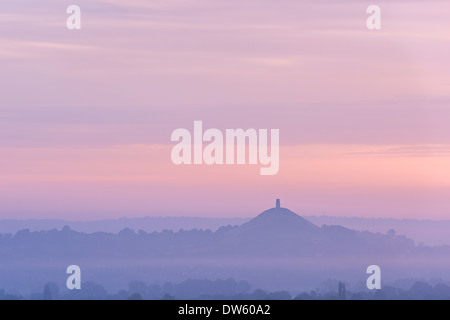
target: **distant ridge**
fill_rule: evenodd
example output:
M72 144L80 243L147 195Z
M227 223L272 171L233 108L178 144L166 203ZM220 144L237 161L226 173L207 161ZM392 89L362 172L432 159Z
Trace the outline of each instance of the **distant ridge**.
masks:
M238 227L232 229L227 232L225 241L229 244L234 245L237 251L254 252L276 253L309 252L318 244L323 244L328 241L322 229L290 210L280 206L280 202L277 198L276 206L261 213L254 218Z
M335 225L319 227L286 208L282 208L278 199L275 207L265 211L240 226L222 226L217 231L205 230L184 230L176 232L166 230L159 233L142 230L142 224L136 229L126 228L116 234L97 232L89 234L77 232L66 226L61 231L53 230L33 232L25 229L18 232L14 235L0 235L0 259L8 257L18 256L29 257L35 255L42 256L41 248L45 247L50 257L60 257L62 250L74 258L112 257L148 259L194 257L200 258L237 257L241 259L248 257L269 258L316 257L320 256L337 257L343 255L356 257L367 256L395 256L419 252L422 248L416 248L413 241L403 236L398 236L393 232L385 234L358 231ZM29 244L28 250L24 253L21 248L25 244ZM47 243L53 243L50 247L46 246Z
M130 218L110 219L90 221L74 221L51 219L5 220L0 220L0 234L5 234L10 233L14 234L18 231L25 229L29 229L32 231L36 231L56 229L61 230L64 226L68 226L75 231L87 233L102 232L118 233L125 228L129 228L136 231L141 230L148 232L160 232L164 230L170 230L177 231L181 229L187 230L198 229L209 229L214 231L225 225L240 225L249 220L248 218L218 218L196 217L181 217L150 217Z
M24 279L38 281L30 285L41 289L47 281L60 281L68 265L75 263L111 282L122 283L146 275L154 281L153 275L158 274L158 282L162 283L178 277L216 277L233 276L270 285L291 286L295 280L302 285L308 285L331 278L340 279L345 276L366 280L365 272L368 265L382 263L385 274L392 274L397 270L402 277L406 269L419 275L441 277L448 274L450 263L450 246L436 247L416 246L412 240L395 232L375 233L354 230L338 225L323 225L319 227L289 209L281 207L281 202L277 201L275 207L267 210L239 226L226 224L215 231L198 229L188 230L185 224L180 231L145 232L145 219L131 221L127 219L112 221L114 225L119 224L139 223L138 228L126 228L117 233L98 232L84 233L65 227L61 230L33 231L24 229L13 234L0 234L0 268L7 271L0 272L0 283L24 283ZM429 268L428 261L438 261L433 270ZM155 220L147 220L154 226ZM422 262L415 265L412 261Z
M256 217L245 223L240 227L241 230L260 229L266 229L267 232L275 232L303 231L312 232L321 230L319 227L298 215L292 211L286 208L278 208L274 207L263 212Z
M238 227L234 232L238 233L244 233L271 235L296 236L316 234L320 232L320 227L317 226L288 209L281 207L279 199L276 202L276 207L266 210L254 218Z
M102 232L107 232L116 234L125 228L132 229L136 231L143 230L147 232L160 232L164 230L171 230L175 232L181 229L186 230L199 229L215 231L225 226L246 226L240 230L260 228L264 230L264 226L271 226L265 230L266 234L275 233L282 227L286 227L285 232L289 232L301 228L305 234L309 233L299 223L300 219L306 224L310 223L317 226L330 225L337 225L357 231L368 231L374 233L386 234L391 231L398 235L404 235L415 240L416 244L423 243L427 245L450 245L450 220L399 219L389 218L381 218L318 216L300 216L280 206L278 211L276 207L265 211L255 218L222 218L186 216L158 217L159 216L147 217L109 219L90 221L74 221L51 219L28 219L24 220L0 219L0 234L14 234L21 230L27 229L34 231L61 229L66 225L75 231L87 233ZM284 210L298 217L290 220L286 214L286 219L276 219L272 216L265 217L265 213L283 214ZM252 220L252 223L246 224Z

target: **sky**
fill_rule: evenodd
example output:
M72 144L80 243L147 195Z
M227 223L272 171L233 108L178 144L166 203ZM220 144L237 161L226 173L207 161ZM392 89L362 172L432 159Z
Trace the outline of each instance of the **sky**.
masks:
M283 205L300 214L313 215L443 219L450 219L450 62L450 3L446 1L376 1L381 8L381 30L368 30L366 25L368 1L242 0L153 0L40 1L2 0L0 11L0 219L50 218L88 220L124 217L157 216L251 217L274 205L278 197ZM172 148L171 133L179 127L192 131L194 120L202 120L204 128L280 129L280 170L276 176L260 176L260 165L174 165L170 158ZM68 30L66 8L73 3L81 7L81 30Z

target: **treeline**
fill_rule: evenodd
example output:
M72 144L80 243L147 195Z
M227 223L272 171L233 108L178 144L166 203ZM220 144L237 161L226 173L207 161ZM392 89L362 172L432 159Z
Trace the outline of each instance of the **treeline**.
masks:
M354 231L337 226L322 226L317 232L306 238L301 230L294 234L300 238L290 237L284 238L283 232L274 236L245 230L237 236L234 232L240 227L227 226L219 229L215 232L208 230L182 230L175 232L168 230L161 232L148 233L142 230L136 231L129 229L124 229L117 234L101 232L97 232L89 234L78 232L66 227L61 230L36 231L32 232L27 229L19 231L14 235L10 234L0 234L0 259L8 260L15 259L29 259L46 257L47 259L82 258L92 259L109 258L153 258L208 257L212 258L230 256L274 256L312 256L323 255L327 256L358 255L397 256L401 254L416 255L448 256L450 252L450 247L446 246L438 247L421 247L415 246L413 241L403 236L396 235Z
M437 284L433 286L424 282L417 282L408 289L402 289L389 286L384 286L381 290L353 292L345 290L345 284L339 283L336 291L321 292L311 291L293 295L287 291L270 292L259 289L251 290L250 285L245 281L238 282L233 279L221 280L189 280L176 284L167 281L164 285L148 285L141 281L130 281L128 288L114 293L109 293L102 285L91 282L82 283L82 290L67 291L61 292L58 286L54 283L47 283L44 287L42 292L34 293L29 296L23 296L7 293L4 289L0 289L0 300L19 300L23 299L38 300L194 300L198 299L205 300L450 300L450 286L443 284Z

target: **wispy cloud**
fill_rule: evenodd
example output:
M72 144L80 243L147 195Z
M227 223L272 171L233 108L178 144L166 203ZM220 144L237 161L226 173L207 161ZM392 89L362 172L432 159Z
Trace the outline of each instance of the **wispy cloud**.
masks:
M82 9L82 30L71 32L65 27L67 3L51 0L33 1L7 0L2 2L0 37L0 142L2 182L7 191L8 208L22 213L34 207L53 209L55 195L61 195L60 209L75 205L86 208L91 203L103 213L116 206L151 209L148 199L150 190L156 207L170 201L174 213L183 202L206 211L214 208L214 202L231 203L225 210L235 210L231 198L246 201L245 192L252 192L252 202L279 193L308 209L323 206L334 213L352 208L367 213L374 207L381 209L380 203L394 211L399 208L406 214L407 209L418 215L426 211L408 204L412 194L419 199L423 194L434 201L433 212L449 207L447 190L450 179L447 172L450 140L448 121L450 117L449 74L449 1L382 1L382 31L370 32L365 26L368 1L232 0L130 0L76 1ZM169 134L178 127L190 128L194 120L202 120L207 128L279 128L283 151L279 176L263 181L245 168L182 168L169 166ZM135 145L159 145L165 149L140 148ZM212 199L207 209L202 207L209 195ZM245 185L232 189L244 179ZM195 189L188 184L195 180Z
M400 156L407 157L429 157L435 156L450 155L450 145L408 145L404 146L399 146L384 148L374 148L374 150L367 151L354 151L345 154L354 155L358 155L381 156L392 156L396 157Z

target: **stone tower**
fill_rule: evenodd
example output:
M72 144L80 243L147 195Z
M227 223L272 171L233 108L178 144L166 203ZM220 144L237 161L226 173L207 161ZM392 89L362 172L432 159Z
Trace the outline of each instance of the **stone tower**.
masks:
M280 199L276 199L276 207L277 209L280 208Z

